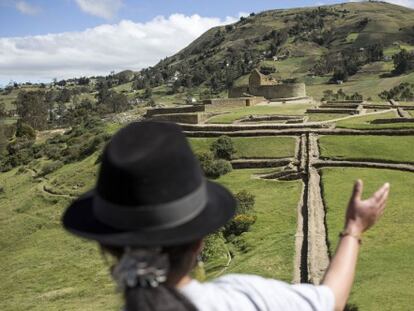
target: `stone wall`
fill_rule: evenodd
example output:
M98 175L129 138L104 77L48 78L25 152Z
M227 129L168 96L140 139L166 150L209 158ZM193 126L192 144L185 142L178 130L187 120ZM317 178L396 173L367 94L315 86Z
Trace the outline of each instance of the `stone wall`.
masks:
M257 87L250 87L249 92L253 95L258 96L262 96L268 99L272 99L295 98L302 98L306 97L306 87L304 83L294 83L290 84L268 85Z
M156 108L147 110L146 117L150 117L154 115L165 114L186 113L204 112L205 110L205 106L203 105L196 105L192 106L174 107L159 108Z
M266 102L268 101L263 97L250 97L246 99L246 106L255 106L261 103Z
M372 121L371 120L371 124L383 124L400 123L414 123L414 118L391 118L389 119L376 119Z
M359 110L357 109L332 109L326 108L322 109L318 108L314 108L312 109L308 109L307 108L306 113L318 113L339 114L359 114Z
M178 123L193 124L197 124L201 123L207 119L208 115L204 113L176 113L172 114L165 114L153 115L150 120L165 121L166 121Z
M204 100L203 103L205 105L206 111L211 111L216 109L217 108L239 108L249 106L253 106L265 101L266 101L266 99L262 97L239 97L241 98L236 98L216 99L212 99Z
M238 87L233 87L229 89L228 97L231 98L235 98L244 97L246 96L244 95L249 93L249 89L248 86L242 86Z

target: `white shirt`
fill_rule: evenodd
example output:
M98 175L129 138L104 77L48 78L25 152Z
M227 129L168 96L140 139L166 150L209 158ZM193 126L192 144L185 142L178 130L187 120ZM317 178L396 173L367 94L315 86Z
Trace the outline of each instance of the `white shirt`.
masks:
M263 311L278 310L288 311L303 310L313 310L330 311L334 310L334 295L331 289L325 286L316 286L308 284L303 284L291 285L277 280L267 279L258 276L242 275L235 274L224 276L210 282L202 283L194 280L179 290L201 311L255 311L259 310Z

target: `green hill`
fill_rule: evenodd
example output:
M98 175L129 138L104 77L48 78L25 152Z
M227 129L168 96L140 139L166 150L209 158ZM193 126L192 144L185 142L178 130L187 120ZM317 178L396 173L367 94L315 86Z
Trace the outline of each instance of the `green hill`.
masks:
M153 87L165 84L175 85L175 92L180 86L193 93L219 94L229 88L232 84L239 85L245 83L251 70L258 67L271 72L274 77L281 80L297 79L308 84L310 95L320 98L323 90L329 88L336 88L336 85L327 85L335 69L350 63L350 58L357 59L375 45L380 45L383 50L383 56L360 63L347 82L339 87L364 93L368 97L377 98L378 92L392 87L402 82L414 82L413 74L386 78L380 78L393 69L392 56L402 49L414 50L414 10L383 2L359 2L317 7L267 11L241 18L237 23L231 25L216 27L209 30L177 54L165 59L153 67L142 71L141 79ZM363 82L367 90L361 90L354 82Z

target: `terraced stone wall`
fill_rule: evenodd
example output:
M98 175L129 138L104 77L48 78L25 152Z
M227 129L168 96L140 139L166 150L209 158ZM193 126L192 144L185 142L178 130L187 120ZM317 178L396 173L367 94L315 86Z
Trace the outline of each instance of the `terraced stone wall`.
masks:
M228 97L231 98L235 98L244 97L245 95L245 94L249 93L249 89L248 86L243 86L239 87L233 87L229 89Z
M207 119L208 115L204 113L175 113L171 114L162 114L150 116L152 120L165 121L188 124L197 124L201 123Z
M306 85L303 83L294 83L290 84L269 85L265 85L258 87L250 87L249 91L252 95L265 97L266 99L287 98L302 98L306 97Z
M203 105L194 105L194 106L174 107L159 108L149 109L146 114L147 117L150 117L154 115L165 114L186 113L205 112L205 106Z
M262 97L241 97L239 98L215 99L212 99L204 100L203 103L205 105L206 111L211 111L216 109L217 108L240 108L244 107L257 105L257 104L262 102L266 99Z

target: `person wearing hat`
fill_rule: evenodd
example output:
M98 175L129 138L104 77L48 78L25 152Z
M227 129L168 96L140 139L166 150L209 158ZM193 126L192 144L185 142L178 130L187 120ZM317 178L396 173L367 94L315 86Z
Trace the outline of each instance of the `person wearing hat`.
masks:
M386 184L367 200L362 200L362 181L357 181L348 207L345 225L337 251L327 271L322 285L299 284L293 285L257 276L241 275L228 275L206 283L200 283L190 278L189 274L194 267L202 250L203 238L219 229L234 216L236 201L227 189L205 178L199 164L179 126L171 123L147 121L130 124L116 133L105 148L96 187L73 202L64 213L63 224L66 229L75 235L98 242L104 251L115 256L117 262L111 269L111 273L119 288L124 292L126 311L145 310L338 310L342 310L345 306L353 282L361 234L375 223L383 213L389 191L389 184Z

